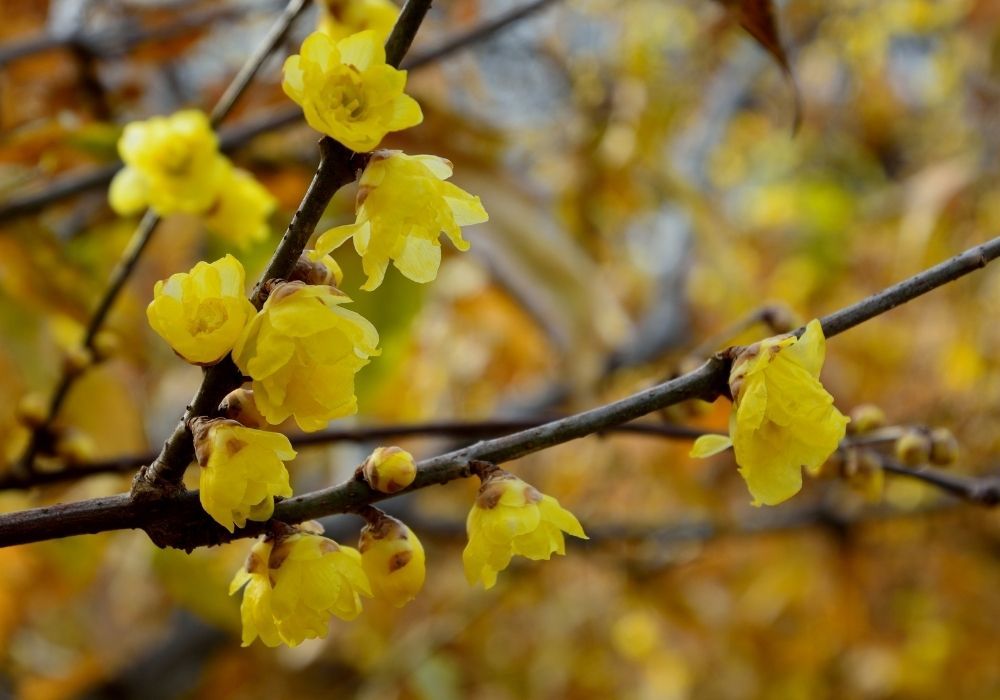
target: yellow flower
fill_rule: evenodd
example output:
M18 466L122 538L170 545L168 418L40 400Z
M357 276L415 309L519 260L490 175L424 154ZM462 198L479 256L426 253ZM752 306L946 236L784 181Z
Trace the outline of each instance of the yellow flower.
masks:
M231 349L256 311L244 294L245 272L239 261L230 254L212 263L200 262L188 273L176 273L165 281L158 281L154 287L154 298L147 308L147 317L151 326L171 347L178 354L190 363L209 366L222 359Z
M470 246L462 237L461 227L488 221L488 216L479 199L445 180L452 175L452 166L447 160L429 155L408 156L399 151L380 151L372 156L360 180L356 222L329 230L319 237L316 247L318 252L328 253L353 236L355 249L362 257L364 270L368 278L362 289L371 291L380 285L390 260L409 279L423 284L436 278L441 258L439 236L442 230L459 250L467 250Z
M487 590L495 585L498 572L507 567L513 555L520 555L533 560L548 560L553 552L565 554L564 532L579 538L587 539L579 522L573 514L560 506L557 500L541 493L525 482L506 472L498 470L485 478L467 520L468 543L463 553L463 560L466 578L471 585L481 580Z
M756 505L775 505L793 496L802 488L802 467L815 474L835 450L845 435L848 419L833 406L833 399L818 380L825 356L825 340L821 326L816 319L808 324L802 337L780 336L765 340L748 348L734 361L730 376L730 388L734 398L734 409L730 418L730 438L711 436L699 438L692 447L691 456L706 457L732 446L740 473L745 480Z
M425 555L422 545L413 532L403 523L373 508L373 517L362 530L359 545L363 567L376 597L383 599L397 607L401 607L416 597L425 582Z
M370 356L379 354L377 330L359 314L339 307L350 299L332 287L289 282L275 286L261 311L247 326L233 350L233 359L242 372L253 379L252 386L257 407L270 424L279 424L291 416L303 431L314 431L323 428L330 420L354 413L358 407L354 389L354 375L367 364Z
M222 184L217 200L205 214L205 224L214 233L243 249L256 242L264 240L269 233L268 219L276 207L276 200L265 187L256 180L252 174L242 169L232 168Z
M205 512L232 533L235 526L244 527L247 520L266 521L273 515L275 496L287 497L293 495L284 461L293 459L296 454L287 437L281 434L246 427L231 419L200 419L193 421L192 429L198 463L202 467L200 475L200 500Z
M296 646L306 639L325 638L332 615L348 621L356 618L361 611L361 596L372 597L371 588L362 566L360 553L353 548L342 546L325 537L307 532L297 532L277 540L265 539L255 544L244 568L237 572L230 586L230 596L245 585L241 609L243 646L248 646L257 638L271 648L283 643L289 646Z
M361 469L363 477L374 490L384 493L391 494L406 488L414 481L416 474L416 467L412 454L398 447L377 447L363 464Z
M394 25L399 13L398 7L388 0L321 0L318 30L328 35L336 41L362 31L373 30L378 40L384 45Z
M117 173L110 186L109 198L112 208L121 215L135 214L149 205L161 215L176 212L200 213L213 204L231 166L226 158L219 154L217 139L205 114L195 110L185 110L168 117L154 117L145 121L132 122L126 126L118 143L119 153L126 167Z
M336 42L323 32L314 32L303 42L300 54L291 56L285 61L283 87L286 94L302 107L307 122L312 128L329 136L356 152L366 152L376 148L387 133L415 126L422 121L422 113L416 101L403 92L406 82L406 71L400 71L386 64L384 47L378 35L369 29Z

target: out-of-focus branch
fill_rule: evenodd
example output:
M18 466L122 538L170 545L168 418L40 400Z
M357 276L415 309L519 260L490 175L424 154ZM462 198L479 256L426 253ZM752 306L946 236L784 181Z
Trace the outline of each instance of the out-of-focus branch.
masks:
M995 475L978 477L971 477L954 474L930 467L910 468L888 457L880 456L881 465L886 472L917 480L926 483L965 501L991 507L1000 505L1000 476Z
M44 189L9 198L0 205L0 222L32 213L61 200L108 184L114 175L121 167L121 162L98 167L81 173L72 173L55 180ZM522 8L518 8L445 41L441 46L416 55L412 59L401 64L404 69L418 70L490 37L513 25L518 21L529 17L558 0L537 0ZM301 122L303 114L298 106L288 106L259 117L251 118L222 130L220 134L221 149L228 152L239 148L258 136Z
M147 209L140 221L118 263L100 300L87 325L81 347L88 353L93 353L97 336L153 235L161 218L151 209ZM283 39L295 19L305 8L307 0L291 0L266 36L234 78L211 112L210 119L213 126L217 126L229 113L262 65ZM64 370L49 403L45 420L33 430L27 448L18 465L18 471L23 474L31 473L36 455L51 439L52 424L59 412L71 388L83 372L77 367L77 371Z

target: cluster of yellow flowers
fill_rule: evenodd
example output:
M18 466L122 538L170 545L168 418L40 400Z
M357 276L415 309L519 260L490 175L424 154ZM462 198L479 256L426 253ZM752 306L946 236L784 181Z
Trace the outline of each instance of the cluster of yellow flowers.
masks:
M276 205L276 200L249 172L235 167L218 149L218 140L205 113L195 110L184 110L167 117L157 117L127 124L118 143L119 153L126 166L113 177L109 192L109 201L115 212L121 215L134 215L149 206L161 216L178 212L200 215L210 230L240 247L265 238L268 232L267 220Z
M820 382L819 377L825 358L825 338L819 321L813 319L800 337L787 335L770 338L748 347L734 359L729 380L734 406L730 419L730 436L713 435L700 437L694 445L690 454L695 457L707 457L733 447L736 462L756 505L776 505L794 496L802 487L802 467L812 474L816 474L844 438L849 420L833 404L833 399Z

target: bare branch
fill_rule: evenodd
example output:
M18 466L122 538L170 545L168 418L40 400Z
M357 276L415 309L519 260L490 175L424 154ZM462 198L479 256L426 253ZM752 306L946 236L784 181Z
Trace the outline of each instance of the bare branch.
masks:
M910 468L886 456L880 456L882 467L886 472L921 481L966 501L990 507L1000 504L1000 476L970 477L953 474L930 467Z

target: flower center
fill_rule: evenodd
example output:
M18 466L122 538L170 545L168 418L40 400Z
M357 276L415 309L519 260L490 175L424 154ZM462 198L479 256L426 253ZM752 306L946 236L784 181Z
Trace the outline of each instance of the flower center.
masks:
M340 119L348 121L358 121L364 119L367 108L367 103L359 72L352 66L345 66L333 74L323 88L322 93L323 101L330 105Z
M189 330L193 336L205 335L215 332L228 320L228 313L224 303L221 299L207 299L199 302L193 317L189 322Z

